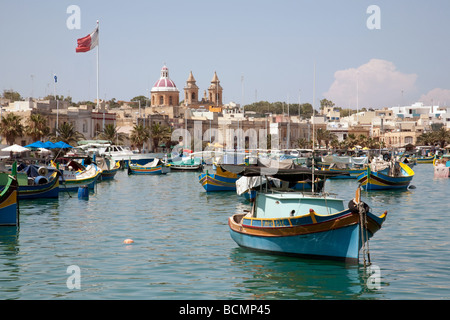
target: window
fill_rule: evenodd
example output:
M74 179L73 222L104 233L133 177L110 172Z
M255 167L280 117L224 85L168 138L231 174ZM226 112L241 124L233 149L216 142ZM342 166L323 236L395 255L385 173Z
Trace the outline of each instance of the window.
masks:
M193 100L197 99L196 98L196 97L195 93L192 93L191 98Z
M158 104L163 105L164 103L164 101L163 96L160 96L160 103Z
M169 105L173 105L173 102L172 104L173 100L172 96L170 96L169 99Z

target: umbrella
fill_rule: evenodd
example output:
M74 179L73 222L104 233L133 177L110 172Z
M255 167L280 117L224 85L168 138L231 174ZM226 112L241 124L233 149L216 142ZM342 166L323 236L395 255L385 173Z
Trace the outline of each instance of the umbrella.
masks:
M42 147L44 148L51 149L58 148L54 143L50 141L47 141L43 143Z
M30 150L22 146L15 144L8 147L1 149L1 151L14 152L21 152L30 151Z
M30 144L24 147L29 148L44 148L44 143L40 141L36 141L36 142Z
M63 148L61 149L68 148L73 148L72 146L62 141L59 141L54 144L56 148Z

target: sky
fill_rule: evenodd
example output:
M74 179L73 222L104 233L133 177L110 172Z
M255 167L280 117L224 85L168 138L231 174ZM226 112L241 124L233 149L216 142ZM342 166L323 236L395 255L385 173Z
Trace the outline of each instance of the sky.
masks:
M97 95L97 49L83 53L76 53L77 39L86 36L94 30L99 20L98 66L99 70L99 99L129 100L138 95L148 96L164 65L169 68L169 75L180 91L180 100L184 99L184 86L191 70L200 89L199 96L209 87L215 71L223 88L223 103L249 104L258 101L298 103L311 103L317 108L324 97L342 108L378 108L412 104L420 101L427 105L450 106L450 0L417 1L355 0L251 0L93 1L63 1L1 0L0 5L0 90L17 90L24 98L32 96L38 98L53 94L71 96L74 101L95 100ZM72 5L79 7L79 15L68 9ZM54 73L58 81L54 83Z

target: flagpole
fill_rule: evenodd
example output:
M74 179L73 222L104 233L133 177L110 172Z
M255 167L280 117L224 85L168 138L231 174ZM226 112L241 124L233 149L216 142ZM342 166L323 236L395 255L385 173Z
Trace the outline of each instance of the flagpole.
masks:
M99 110L99 35L97 35L97 110ZM99 22L97 19L97 28L99 34Z

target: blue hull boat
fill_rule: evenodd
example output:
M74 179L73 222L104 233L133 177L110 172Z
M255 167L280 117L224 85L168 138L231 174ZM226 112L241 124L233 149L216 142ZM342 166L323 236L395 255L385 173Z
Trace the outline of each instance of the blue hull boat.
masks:
M8 182L0 193L0 226L15 226L19 225L19 218L18 195L18 184L16 176L17 174L16 167L16 163L14 163L13 168L13 174L9 175Z

